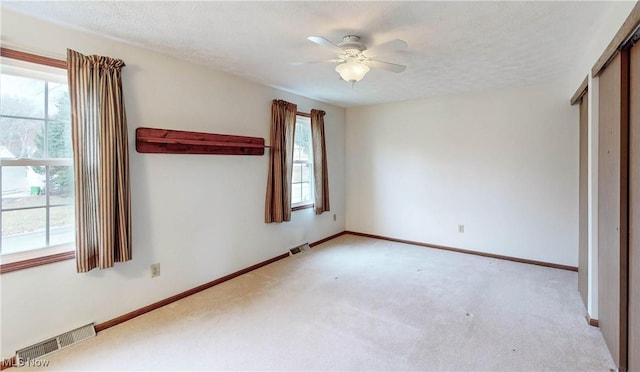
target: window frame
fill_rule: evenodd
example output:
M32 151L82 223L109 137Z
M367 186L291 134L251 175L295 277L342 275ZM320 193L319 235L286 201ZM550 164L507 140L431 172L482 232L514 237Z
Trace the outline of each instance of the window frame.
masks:
M75 258L75 242L45 247L26 251L0 255L0 274L6 273ZM0 47L0 57L67 70L67 61L33 54L4 47ZM65 166L72 165L73 161L65 158L58 159L6 159L2 160L2 166L30 166L34 165L43 166ZM44 207L48 209L52 207L48 201Z
M311 196L310 200L300 202L291 204L291 210L296 211L306 209L314 208L315 205L314 200L314 186L313 159L313 142L314 141L310 140L311 152L311 156L310 161L299 161L293 160L293 167L296 164L309 164L311 168L310 180L309 182L311 186ZM309 127L311 115L308 113L297 111L296 114L296 127L298 123L298 117L303 117L309 120ZM290 181L293 189L293 170L292 172L292 176ZM294 144L295 142L295 128L294 130ZM295 156L295 150L294 153Z

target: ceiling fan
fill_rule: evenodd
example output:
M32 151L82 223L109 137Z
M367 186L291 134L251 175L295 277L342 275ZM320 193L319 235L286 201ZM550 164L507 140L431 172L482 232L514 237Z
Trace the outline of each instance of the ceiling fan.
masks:
M307 39L319 45L329 48L336 54L336 58L325 62L338 63L335 69L343 80L349 82L353 85L356 82L361 80L371 68L377 68L397 73L405 71L406 66L374 59L375 56L406 49L408 44L404 41L399 39L392 40L369 48L361 41L358 35L346 35L340 43L336 44L326 38L317 36L310 36Z

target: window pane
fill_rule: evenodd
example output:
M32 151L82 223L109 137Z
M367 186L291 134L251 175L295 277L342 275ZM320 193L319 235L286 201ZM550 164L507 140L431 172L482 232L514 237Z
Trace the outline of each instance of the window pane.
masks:
M294 183L296 184L292 184L292 204L298 203L302 201L302 188L300 183Z
M75 240L74 219L74 205L66 205L68 206L50 207L50 245L54 245L73 242Z
M70 166L51 166L49 169L49 184L48 190L50 195L54 196L58 196L68 198L72 197L74 192L74 186L73 179L74 181L73 168Z
M304 118L298 117L296 123L294 139L294 160L311 161L311 137L310 122L308 118Z
M301 170L302 176L301 180L304 182L310 182L311 178L311 173L312 169L311 164L307 164L301 164Z
M293 175L292 178L292 182L295 183L301 182L302 164L295 164L294 162L292 171Z
M301 186L301 192L302 196L301 197L303 201L311 201L312 197L311 196L311 184L309 183L302 183Z
M298 151L294 151L299 155L299 159L304 160L308 160L309 158L310 152L308 151L310 147L311 141L310 123L307 118L307 120L298 119L296 123L295 134L294 146Z
M46 243L46 208L2 212L2 254L12 253L45 247Z
M41 158L44 154L44 121L38 120L17 119L1 117L0 120L0 157L7 158Z
M68 92L68 84L61 84L53 82L48 82L49 105L48 109L49 119L56 119L68 121L70 120L70 102Z
M48 123L47 133L48 137L48 158L72 158L71 132L70 121L57 120L53 120Z
M51 195L50 198L50 205L53 206L71 205L72 207L75 203L73 193L71 193L67 195Z
M43 195L44 183L44 175L38 174L32 170L32 167L14 166L2 166L2 209L13 208L20 208L36 206L44 206L46 202L45 196Z
M298 162L294 167L292 179L292 204L298 203L311 202L313 197L311 195L313 178L312 171L312 152L311 135L310 118L299 116L296 119L296 125L294 139L294 161Z
M10 167L4 166L2 169L2 209L13 208L20 208L44 206L46 202L46 198L43 194L44 190L44 175L40 175L32 171L32 167Z
M1 82L0 113L3 115L8 115L35 118L44 118L45 86L45 82L40 80L4 74L1 74Z
M60 74L47 72L43 73L39 69L17 68L13 70L3 69L0 83L0 158L29 158L33 159L50 158L72 159L70 112L70 104L65 70L61 70ZM2 254L35 249L74 241L74 187L72 166L33 166L25 167L1 166L2 176L1 183L3 209L24 208L34 208L2 212Z
M50 83L49 88L50 99L49 112L51 120L48 124L47 132L48 136L48 158L68 158L72 157L71 133L70 116L70 106L69 97L67 91L67 86L62 84Z

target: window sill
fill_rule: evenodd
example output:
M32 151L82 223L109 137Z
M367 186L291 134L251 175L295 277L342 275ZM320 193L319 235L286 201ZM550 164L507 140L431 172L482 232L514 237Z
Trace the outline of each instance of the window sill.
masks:
M29 251L4 255L0 257L0 274L16 271L57 262L76 258L75 257L75 248L73 244L66 244L62 245Z
M310 203L312 204L306 204L294 206L291 208L292 212L295 211L306 209L314 208L314 203Z

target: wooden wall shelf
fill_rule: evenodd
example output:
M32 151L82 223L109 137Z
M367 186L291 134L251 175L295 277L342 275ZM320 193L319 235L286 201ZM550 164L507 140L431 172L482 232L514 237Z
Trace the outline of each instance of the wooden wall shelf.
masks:
M264 138L206 133L141 127L136 129L136 150L141 153L197 154L247 155L263 155L265 146Z

